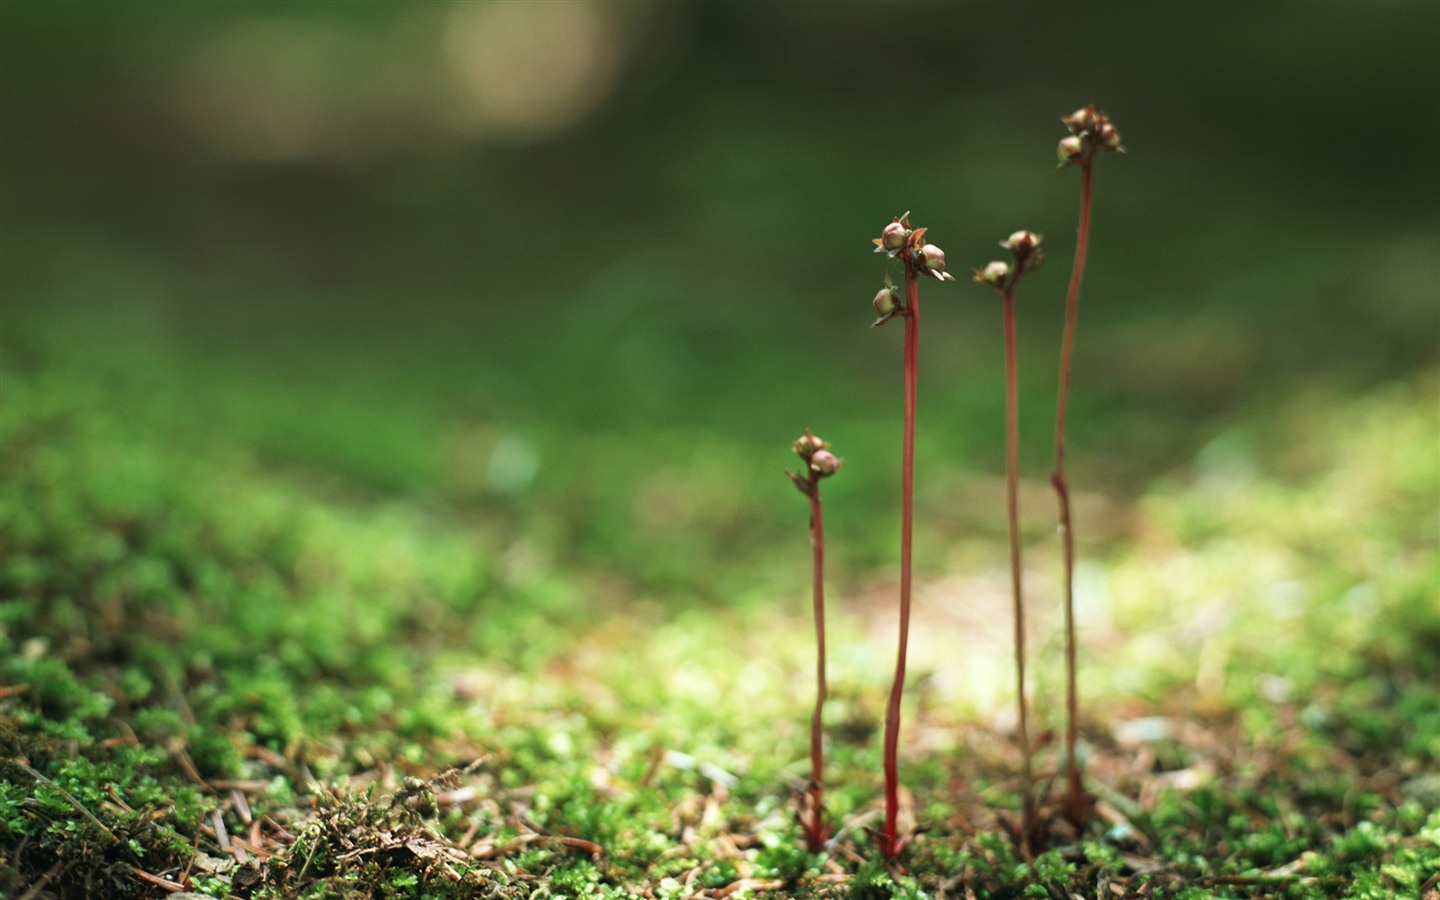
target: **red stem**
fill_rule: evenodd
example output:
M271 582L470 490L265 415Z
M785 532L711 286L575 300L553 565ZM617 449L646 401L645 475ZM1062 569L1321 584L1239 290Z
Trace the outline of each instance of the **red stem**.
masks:
M811 758L812 770L809 788L809 816L805 826L808 843L812 853L821 850L828 836L824 821L823 786L822 710L828 694L826 662L824 583L824 533L818 477L812 481L811 500L811 537L814 559L813 582L813 607L817 641L817 695L811 726Z
M913 516L913 475L918 359L918 272L907 248L904 254L906 299L904 360L905 396L902 460L902 510L900 616L896 670L887 708L884 753L886 788L886 818L882 849L887 857L897 856L901 848L897 833L898 803L898 739L900 723L900 705L904 686L911 606L911 572Z
M1067 298L1066 326L1063 339L1055 437L1055 468L1051 480L1059 501L1059 523L1063 541L1064 563L1064 614L1067 687L1067 721L1065 743L1067 759L1067 816L1078 824L1084 818L1086 806L1077 757L1078 731L1078 698L1073 594L1074 546L1069 489L1065 471L1065 429L1072 355L1076 326L1080 288L1085 266L1090 227L1092 170L1093 157L1087 157L1082 164L1082 195L1075 258Z
M1030 857L1032 832L1035 824L1032 762L1028 726L1028 708L1025 677L1026 641L1018 510L1018 393L1015 306L1015 291L1020 275L1019 271L1004 293L1004 329L1006 378L1007 506L1009 526L1014 632L1014 645L1017 685L1018 732L1022 762L1022 825L1021 848L1026 857Z

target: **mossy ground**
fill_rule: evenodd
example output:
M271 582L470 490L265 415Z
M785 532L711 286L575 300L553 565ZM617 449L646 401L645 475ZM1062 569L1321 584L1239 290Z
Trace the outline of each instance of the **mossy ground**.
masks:
M835 596L828 804L841 830L831 853L806 854L792 814L804 771L812 652L803 598L803 511L775 470L774 498L726 498L727 475L700 461L727 458L738 470L771 466L715 439L656 481L606 486L638 493L622 515L637 517L595 554L554 515L579 478L531 496L393 493L267 455L235 432L201 427L176 393L6 354L0 410L0 769L0 885L10 896L133 897L176 891L243 897L1434 897L1440 852L1440 613L1436 601L1435 376L1326 401L1300 396L1283 413L1238 426L1127 507L1101 513L1112 533L1082 572L1086 765L1100 815L1079 832L1052 816L1051 848L1027 865L1004 832L1017 802L1005 641L983 610L1005 591L999 570L950 581L931 570L920 591L922 629L906 711L903 774L916 840L896 867L882 865L864 831L878 822L878 731L889 670L890 586L883 571L842 574ZM736 524L715 509L793 502L794 541L766 523L743 571L717 571L711 587L730 597L671 596L678 570L632 535L683 518L689 541L724 543ZM1036 623L1039 717L1060 726L1053 623ZM1031 584L1039 605L1053 596L1053 551L1043 502L1034 517ZM567 449L605 459L605 437L579 437ZM1047 779L1055 774L1054 740L1037 757Z

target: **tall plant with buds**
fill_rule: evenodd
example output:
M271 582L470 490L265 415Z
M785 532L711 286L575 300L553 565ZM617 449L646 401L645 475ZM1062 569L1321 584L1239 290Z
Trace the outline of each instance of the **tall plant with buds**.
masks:
M800 473L786 472L799 491L810 499L810 533L813 555L813 611L817 641L817 695L811 723L811 775L798 818L811 852L819 852L830 838L831 830L824 816L822 711L827 695L824 581L824 535L819 481L836 473L844 461L829 451L830 444L817 438L807 429L802 437L793 442L792 448L804 464Z
M886 812L884 829L877 837L882 853L890 858L897 857L909 840L898 837L898 741L911 609L911 559L913 515L914 445L918 362L919 280L928 275L942 281L953 281L954 277L945 271L945 256L941 249L925 240L927 228L912 228L908 212L883 228L881 237L874 239L875 251L902 260L905 291L902 296L889 281L875 296L873 303L877 316L872 326L878 327L898 317L905 322L904 353L904 382L905 390L902 451L902 509L899 631L896 668L886 714L884 749Z
M1040 250L1041 236L1029 231L1015 231L1001 246L1011 250L1012 261L991 261L982 269L974 269L974 280L995 290L1003 302L1006 388L1006 465L1014 635L1019 743L1022 759L1022 813L1020 840L1022 851L1028 856L1032 851L1036 835L1036 815L1026 687L1025 612L1022 581L1022 563L1018 517L1018 394L1015 299L1017 286L1025 274L1039 267L1043 260Z
M1075 256L1067 295L1066 322L1062 344L1055 432L1055 467L1051 480L1057 496L1064 557L1064 612L1067 689L1067 721L1065 743L1067 762L1067 816L1077 825L1089 815L1090 801L1082 786L1077 753L1078 735L1078 697L1073 593L1074 547L1069 488L1065 470L1065 430L1071 366L1079 298L1090 234L1093 163L1098 154L1125 152L1119 133L1108 117L1091 104L1060 120L1071 132L1058 143L1059 170L1073 165L1082 171L1081 201Z

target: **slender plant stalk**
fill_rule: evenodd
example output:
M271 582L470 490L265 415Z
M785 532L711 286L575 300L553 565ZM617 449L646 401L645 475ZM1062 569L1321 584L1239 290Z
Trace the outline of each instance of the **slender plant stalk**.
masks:
M902 695L904 687L911 611L914 464L914 449L918 364L918 282L921 275L928 274L942 281L956 280L945 269L944 253L936 246L925 241L926 228L911 229L908 213L886 226L880 238L873 240L878 252L888 252L890 257L901 256L904 266L905 299L902 305L889 282L876 296L872 304L880 317L872 324L877 327L898 316L905 319L904 358L905 399L902 452L902 505L900 615L895 675L887 707L884 746L886 813L884 830L876 835L882 851L887 858L897 857L909 841L898 836L899 781L898 776L898 750Z
M829 451L829 444L816 437L807 429L804 435L793 443L792 448L804 463L801 473L786 472L793 483L810 500L810 534L813 556L813 610L817 640L817 695L811 723L811 775L807 789L801 801L798 819L811 852L821 852L830 836L830 829L825 820L823 762L823 708L827 697L825 608L824 593L824 533L820 481L838 471L843 461Z
M911 608L914 456L918 360L918 271L908 252L904 255L906 302L904 353L904 372L905 396L902 459L902 511L899 634L895 675L887 708L884 753L886 788L886 817L882 850L888 857L895 857L902 849L897 835L898 803L898 741L901 713L901 701L905 678Z
M1080 289L1084 271L1090 230L1093 159L1086 159L1082 164L1082 194L1075 257L1067 297L1066 323L1062 345L1055 434L1055 467L1051 481L1058 498L1060 527L1063 543L1064 567L1064 608L1067 722L1065 739L1067 783L1067 815L1074 823L1084 820L1086 805L1077 756L1078 732L1078 694L1073 592L1074 546L1069 488L1065 470L1065 430L1073 346L1077 320Z
M823 707L828 695L828 686L826 668L826 640L824 586L824 531L818 479L810 496L811 506L811 539L813 551L813 609L817 643L817 693L811 726L811 777L808 791L809 801L808 822L804 825L809 849L813 852L821 851L828 836L828 829L824 824L822 718Z
M1000 244L1013 252L1014 264L996 260L974 272L976 282L990 286L1003 300L1006 394L1006 461L1007 507L1009 531L1019 744L1022 761L1022 819L1018 836L1020 849L1027 859L1032 859L1038 834L1026 683L1026 619L1024 599L1018 501L1019 466L1018 461L1018 374L1016 312L1016 292L1022 276L1042 265L1043 257L1039 250L1040 235L1021 229Z
M1067 781L1066 815L1076 825L1082 824L1091 811L1089 795L1083 789L1078 756L1078 688L1073 588L1075 556L1070 494L1065 468L1065 429L1071 366L1080 292L1086 260L1090 233L1093 167L1095 156L1100 153L1126 153L1120 134L1108 116L1091 104L1062 119L1071 133L1056 145L1060 168L1076 164L1082 171L1082 192L1075 256L1067 297L1066 323L1062 345L1055 434L1055 468L1051 480L1057 495L1064 553L1065 649L1067 680L1067 720L1065 742Z
M1035 830L1036 814L1033 785L1032 752L1029 735L1026 683L1026 636L1018 510L1018 390L1015 309L1015 289L1020 276L1018 272L1004 292L1004 334L1006 361L1006 379L1007 505L1009 525L1014 632L1014 647L1017 687L1018 732L1022 762L1022 815L1021 848L1027 858L1032 850L1032 836Z

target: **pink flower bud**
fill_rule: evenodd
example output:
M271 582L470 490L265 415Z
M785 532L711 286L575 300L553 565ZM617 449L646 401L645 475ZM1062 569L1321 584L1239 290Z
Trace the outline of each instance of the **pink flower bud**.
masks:
M829 451L823 449L814 453L810 461L810 468L821 477L833 475L840 468L842 461Z
M948 280L954 281L954 277L945 272L945 257L943 251L934 244L925 244L920 250L920 261L925 269L936 278L943 281Z
M904 247L909 230L899 221L895 221L885 227L882 232L880 248L886 251L894 251Z
M920 251L921 260L924 266L935 274L943 276L945 269L945 256L943 251L937 246L933 244L925 244Z

